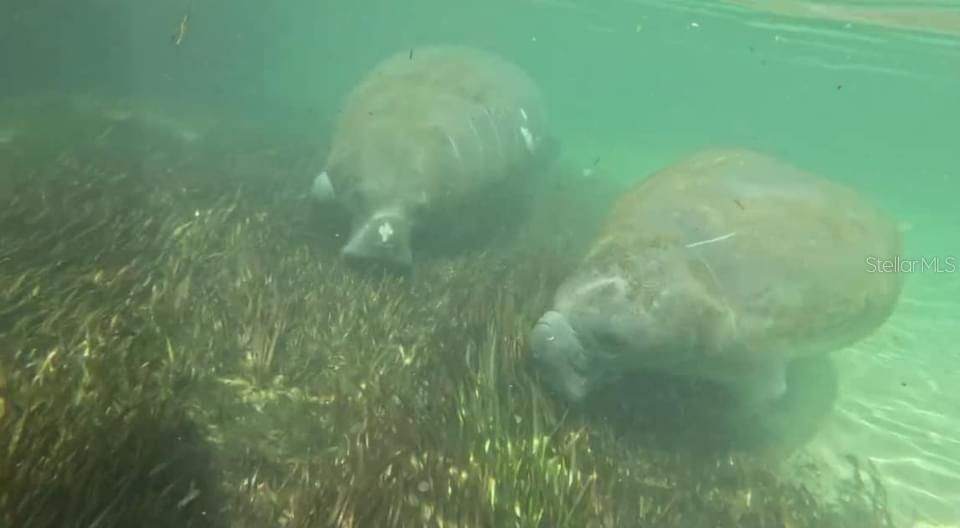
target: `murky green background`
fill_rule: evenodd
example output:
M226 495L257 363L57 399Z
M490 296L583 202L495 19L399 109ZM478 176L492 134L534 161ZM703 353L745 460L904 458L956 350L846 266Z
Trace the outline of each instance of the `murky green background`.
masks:
M385 0L256 2L249 0L176 0L157 2L6 0L0 7L0 96L62 93L175 97L187 108L236 112L271 126L321 127L328 123L345 91L368 67L388 53L431 42L455 42L482 46L516 60L536 77L546 95L565 157L588 168L598 159L596 177L633 180L699 146L740 145L764 149L825 176L852 183L888 207L902 223L911 257L960 258L960 183L960 4L950 2L893 4L889 2L828 3L832 10L792 1L773 2L572 0L502 1L406 1ZM890 481L891 493L905 519L915 516L943 523L960 523L960 390L954 387L960 371L960 274L912 273L899 311L876 336L838 355L843 381L839 410L809 450L829 460L850 452L873 458ZM183 17L188 21L179 46L175 43ZM911 9L909 16L884 9Z

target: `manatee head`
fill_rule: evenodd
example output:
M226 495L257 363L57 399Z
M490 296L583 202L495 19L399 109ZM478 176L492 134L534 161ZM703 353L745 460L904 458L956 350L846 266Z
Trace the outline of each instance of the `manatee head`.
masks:
M627 282L621 277L613 276L601 277L589 276L569 280L558 292L555 307L540 318L530 335L530 350L534 364L548 386L571 403L579 403L596 390L617 381L626 369L644 365L646 355L656 353L652 345L649 319L639 314L629 299Z
M391 121L366 123L362 129L352 129L342 132L328 159L323 172L313 181L312 194L316 200L324 201L333 198L349 212L353 225L346 244L341 251L342 257L353 264L366 264L409 272L413 265L412 236L427 205L427 188L422 177L424 164L421 160L423 148L415 134L400 129Z
M590 381L591 377L587 352L567 317L559 312L551 310L542 316L533 329L530 336L530 345L532 357L536 367L540 371L549 387L570 402L578 403L584 399L591 390Z
M328 204L339 201L349 209L356 219L348 241L341 251L341 255L349 261L356 263L379 263L391 268L407 269L412 266L412 254L410 246L411 223L404 209L399 207L384 207L370 211L369 198L354 188L341 196L336 193L328 171L324 170L315 177L310 192L313 199L322 204Z

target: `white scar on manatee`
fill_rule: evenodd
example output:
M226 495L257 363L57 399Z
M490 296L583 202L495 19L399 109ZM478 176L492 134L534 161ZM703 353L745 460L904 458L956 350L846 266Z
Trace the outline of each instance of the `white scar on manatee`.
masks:
M535 144L533 136L529 129L525 125L521 125L519 129L524 141L526 147L529 151L533 152ZM528 116L524 108L521 107L519 110L520 116L525 124L528 120Z
M394 233L393 229L388 220L379 226L378 233L380 236L382 243L387 243Z
M529 151L533 151L534 147L534 140L532 135L528 128L524 126L520 126L520 132L523 138L526 147Z
M711 239L699 241L687 244L685 247L688 248L693 248L699 246L713 243L725 240L732 237L736 235L736 232L732 232L725 235L719 236Z
M462 153L457 142L451 133L447 132L443 127L439 128L446 138L449 145L453 157L460 171L463 171L464 163ZM418 160L418 170L422 173L426 170L424 161L426 156L421 152L421 155Z
M444 131L444 133L450 145L453 152L454 157L458 162L462 160L462 156L459 148L455 140L452 135Z
M709 239L696 242L690 243L685 246L687 249L722 241L728 239L736 235L736 232L729 232L731 233ZM708 273L709 273L714 284L718 289L718 291L722 291L722 286L719 278L707 260L701 257L697 257L699 261L703 264ZM733 310L729 306L729 302L726 305L727 311L731 313L731 319L734 329L734 333L736 333L736 323L733 316Z
M378 227L377 231L380 237L381 243L387 243L395 233L390 220L384 220ZM383 218L395 217L398 212L394 209L382 211L372 217L371 221L375 222Z

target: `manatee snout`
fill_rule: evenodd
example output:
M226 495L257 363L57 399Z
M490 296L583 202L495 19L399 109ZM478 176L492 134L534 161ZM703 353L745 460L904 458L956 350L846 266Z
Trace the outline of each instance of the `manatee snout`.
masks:
M341 251L341 255L349 262L356 264L378 265L402 271L409 271L413 265L413 261L411 245L410 222L400 215L384 214L374 216L354 230L350 239Z
M586 351L567 317L556 311L549 311L541 317L534 327L530 335L530 350L535 367L540 373L548 386L571 403L580 403L590 391L589 379L586 373L588 369Z

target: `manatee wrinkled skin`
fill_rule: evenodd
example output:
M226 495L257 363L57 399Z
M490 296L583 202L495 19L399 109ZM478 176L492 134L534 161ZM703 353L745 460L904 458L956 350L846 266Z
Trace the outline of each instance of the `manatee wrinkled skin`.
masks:
M408 269L413 265L413 234L426 224L467 225L497 223L471 216L471 206L485 190L507 188L515 181L520 194L544 143L545 113L539 90L534 81L516 66L484 51L454 46L432 46L399 53L388 58L372 69L348 95L335 126L331 148L324 167L313 183L312 194L320 203L337 203L345 207L352 220L351 234L341 252L345 258Z
M732 390L746 410L774 402L786 392L785 369L794 359L814 357L852 344L874 332L891 315L903 287L901 274L871 272L870 259L891 260L901 255L902 239L895 222L851 189L815 176L764 154L741 149L711 149L694 154L638 183L616 202L600 235L576 271L557 289L553 306L538 322L530 334L532 356L548 385L571 402L579 402L595 390L640 369L717 382Z

